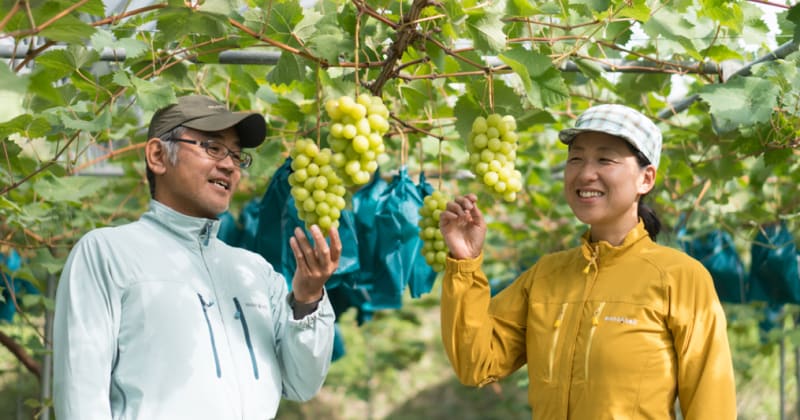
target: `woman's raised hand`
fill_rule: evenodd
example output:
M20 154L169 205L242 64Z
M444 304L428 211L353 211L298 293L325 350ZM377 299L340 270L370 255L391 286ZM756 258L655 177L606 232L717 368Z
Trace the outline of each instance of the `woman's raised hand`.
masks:
M473 193L457 197L452 201L448 202L446 210L441 213L439 224L444 240L448 247L452 258L459 259L475 258L480 255L485 237L487 228L481 212L476 205L477 198Z

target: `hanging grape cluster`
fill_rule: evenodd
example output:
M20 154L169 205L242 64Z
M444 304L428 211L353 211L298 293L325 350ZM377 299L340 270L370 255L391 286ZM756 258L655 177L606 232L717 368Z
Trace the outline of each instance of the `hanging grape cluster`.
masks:
M423 204L419 211L420 218L418 223L419 231L419 235L423 242L421 253L424 257L427 263L436 272L440 272L444 270L447 256L449 252L443 238L442 232L439 228L439 220L441 213L445 210L448 199L441 191L436 190L423 199Z
M291 194L294 198L299 218L305 222L307 229L316 223L326 235L331 227L338 228L341 212L346 206L345 194L346 190L341 179L331 165L332 153L328 148L319 149L313 141L308 139L299 139L290 152L292 160L291 166L293 171L288 180L291 187Z
M359 95L354 99L348 96L328 100L325 104L325 109L331 121L330 130L328 141L333 153L331 161L333 166L337 170L347 186L367 184L378 166L378 158L385 150L383 136L389 129L388 117L390 113L381 98L364 93Z
M471 169L476 175L488 188L490 192L508 202L515 202L517 193L522 189L522 175L515 167L517 144L516 122L513 116L509 115L492 114L487 117L478 116L473 122L471 131L467 145Z

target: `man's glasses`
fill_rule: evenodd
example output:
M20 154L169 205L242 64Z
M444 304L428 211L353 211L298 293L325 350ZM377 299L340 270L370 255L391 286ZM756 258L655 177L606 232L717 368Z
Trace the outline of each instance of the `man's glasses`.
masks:
M179 138L173 138L168 141L180 142L198 145L204 149L208 155L217 160L222 160L230 155L233 161L239 168L244 169L248 168L252 162L252 156L248 153L243 151L235 152L223 144L209 140L195 140Z

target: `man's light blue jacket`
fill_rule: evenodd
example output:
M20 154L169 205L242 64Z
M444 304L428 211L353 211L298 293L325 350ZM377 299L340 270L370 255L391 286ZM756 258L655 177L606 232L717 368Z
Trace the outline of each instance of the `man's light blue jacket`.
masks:
M54 333L54 403L58 420L156 419L228 419L261 420L274 418L281 397L305 401L319 392L330 365L334 330L334 313L326 294L315 312L294 321L285 280L259 254L226 245L216 237L220 221L186 216L152 200L149 210L137 221L123 226L95 229L84 236L72 250L60 279L56 299Z

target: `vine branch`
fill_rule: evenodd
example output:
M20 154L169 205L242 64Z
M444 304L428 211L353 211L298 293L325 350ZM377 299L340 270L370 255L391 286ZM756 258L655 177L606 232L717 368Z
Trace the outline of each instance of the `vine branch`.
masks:
M40 363L36 360L18 343L12 338L1 331L0 332L0 343L10 351L23 365L26 369L40 380L42 376Z

